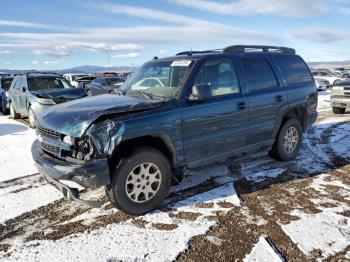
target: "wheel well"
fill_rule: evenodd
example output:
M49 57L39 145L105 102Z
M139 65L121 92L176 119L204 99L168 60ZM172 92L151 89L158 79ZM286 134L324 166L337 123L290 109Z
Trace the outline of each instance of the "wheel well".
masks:
M175 150L172 145L169 138L161 136L143 136L121 142L118 146L111 159L120 159L120 157L124 157L129 155L133 153L134 149L138 147L147 146L154 148L160 151L170 162L171 166L175 166L176 157Z
M300 123L304 131L305 131L307 118L306 119L307 112L306 108L302 107L298 107L298 108L291 109L287 111L283 118L282 123L282 125L288 120L293 118L299 120Z

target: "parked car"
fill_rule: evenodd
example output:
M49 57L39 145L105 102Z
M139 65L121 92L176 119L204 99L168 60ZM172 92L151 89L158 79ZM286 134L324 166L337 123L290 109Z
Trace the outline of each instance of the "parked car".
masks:
M320 77L330 82L331 85L334 85L336 82L337 81L343 80L344 78L338 74L328 69L313 69L312 72L313 76L317 78L318 77Z
M38 73L29 73L27 74L19 75L14 78L9 91L10 104L9 105L11 118L16 119L22 117L29 117L29 124L31 128L35 128L36 124L36 119L39 114L54 105L86 96L85 89L81 88L73 88L66 79L56 74Z
M98 77L119 77L118 73L116 72L112 72L114 71L109 72L105 71L107 72L97 72L94 74Z
M113 95L107 94L78 100L55 106L38 117L39 140L33 143L32 150L33 158L40 173L66 197L77 202L94 207L100 207L100 202L80 199L78 189L60 182L60 180L72 181L86 188L105 186L107 195L112 203L121 210L130 214L143 214L159 206L168 194L172 178L183 174L185 170L211 164L238 161L244 158L268 153L280 160L286 161L295 159L302 144L303 134L317 119L317 88L309 68L301 57L295 54L295 49L281 47L259 46L230 46L221 50L181 52L175 56L149 61L136 71L123 85L124 95ZM140 89L137 83L148 78L159 79L164 85Z
M13 80L13 77L7 76L0 76L0 112L1 112L6 115L9 109L9 94L8 92L10 87Z
M347 108L350 108L350 79L345 79L347 80L340 81L335 84L332 88L331 93L331 101L330 99L332 109L335 114L344 114Z
M115 93L120 87L124 81L125 80L119 77L98 77L90 83L85 85L85 88L88 95L91 96L109 93Z
M316 85L318 89L318 90L323 91L327 90L331 85L330 84L328 80L322 78L314 77Z
M97 78L95 77L97 76L84 76L86 77L81 77L75 80L78 84L78 86L76 87L81 88L85 88L86 85L90 83Z
M63 74L63 77L67 79L67 81L69 81L72 86L77 87L78 87L78 83L79 84L76 80L82 77L87 77L91 76L89 74L73 73L66 73L68 74Z

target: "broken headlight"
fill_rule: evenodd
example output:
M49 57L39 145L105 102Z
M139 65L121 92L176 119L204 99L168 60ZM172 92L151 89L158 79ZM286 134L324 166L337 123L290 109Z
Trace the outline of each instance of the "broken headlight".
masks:
M85 136L89 144L94 147L95 155L103 158L106 157L111 156L113 152L115 147L119 144L125 131L124 123L122 122L116 123L107 118L106 120L92 124L88 129L85 134Z
M340 95L340 96L344 95L344 87L342 86L333 86L331 91L332 93L332 95Z

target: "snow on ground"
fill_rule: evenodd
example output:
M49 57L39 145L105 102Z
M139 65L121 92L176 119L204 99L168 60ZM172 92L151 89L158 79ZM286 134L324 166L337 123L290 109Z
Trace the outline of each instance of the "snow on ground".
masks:
M0 255L0 261L14 261L18 260L23 261L46 261L50 256L50 261L106 261L110 260L137 261L144 259L144 261L171 261L175 259L179 253L187 249L189 240L194 236L206 233L216 222L208 219L207 216L214 215L218 211L227 212L231 208L226 208L218 205L219 202L226 202L239 206L240 202L233 187L233 183L229 183L222 186L168 206L176 210L175 212L185 211L198 212L200 215L194 221L183 220L170 216L168 212L156 211L137 218L150 222L145 228L141 228L131 223L131 220L118 224L111 224L89 233L74 234L55 241L44 240L38 241L30 241L18 246L11 248L12 253L9 257ZM174 226L176 227L169 230L159 230L154 226L158 224ZM214 205L201 208L197 205L206 203L214 203Z
M0 182L20 177L37 173L37 170L34 164L31 154L31 146L35 138L35 131L29 128L25 125L18 122L10 119L6 116L0 115Z
M246 255L246 256L243 261L246 262L280 262L285 261L279 256L281 255L277 254L275 249L269 244L264 236L260 236L258 243L254 246L250 254Z
M330 98L331 90L326 90L328 91L324 91L318 92L318 106L317 108L318 112L322 112L329 111L331 110L330 105Z

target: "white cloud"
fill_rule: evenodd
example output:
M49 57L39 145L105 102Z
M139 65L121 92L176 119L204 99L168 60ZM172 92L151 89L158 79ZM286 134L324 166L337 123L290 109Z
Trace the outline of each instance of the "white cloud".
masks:
M12 54L12 51L8 50L0 50L0 55L5 55Z
M159 49L159 54L162 55L164 55L168 53L168 51L166 50L161 49L160 51Z
M39 63L39 62L35 60L30 63L34 65L40 64Z
M134 52L134 53L121 54L113 55L114 58L128 59L129 58L136 58L142 56L138 53Z
M61 62L62 61L44 61L44 64L48 65L49 64L57 64Z
M259 14L268 15L288 16L297 17L317 16L327 11L328 6L325 0L295 0L291 1L281 0L239 0L226 2L226 3L209 0L168 0L169 2L197 9L221 14L234 15Z
M51 26L43 24L28 22L21 21L7 20L0 20L0 26L7 26L18 27L35 28L51 28Z
M305 40L318 43L330 43L343 40L347 40L350 39L350 31L348 32L341 31L333 28L329 28L310 27L306 28L301 28L297 29L289 30L289 33L293 38L301 40Z

